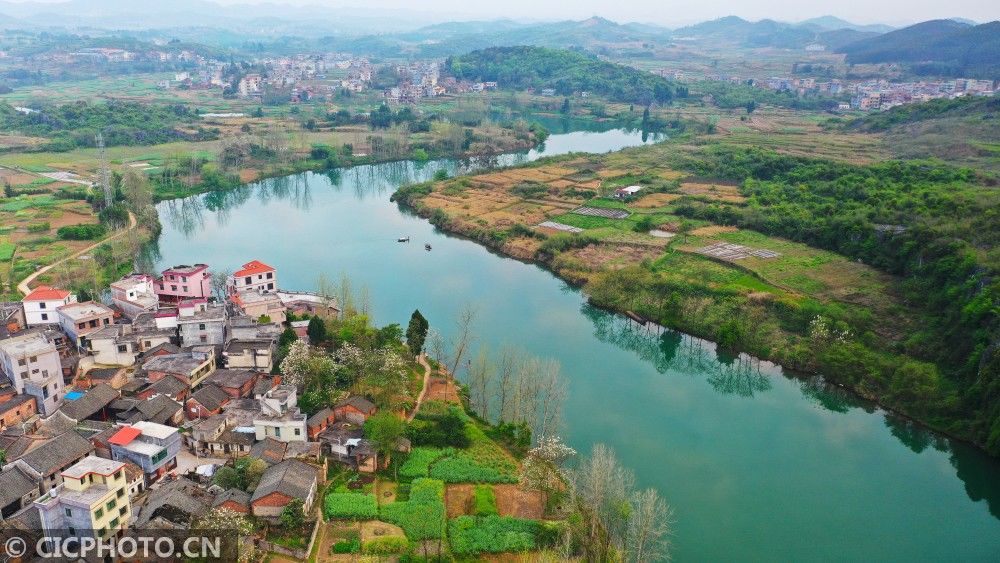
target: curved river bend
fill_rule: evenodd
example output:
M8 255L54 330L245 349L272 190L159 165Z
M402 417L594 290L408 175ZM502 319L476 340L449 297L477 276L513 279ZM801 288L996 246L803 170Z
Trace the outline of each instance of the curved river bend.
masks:
M494 349L505 343L560 361L569 390L564 412L567 442L585 452L595 441L613 445L625 464L635 470L640 485L657 487L675 510L674 558L679 561L818 560L928 560L995 561L1000 559L1000 464L976 450L925 431L813 379L799 379L766 362L717 353L714 344L671 331L659 335L634 328L624 318L588 307L582 294L540 268L497 255L468 240L446 236L421 219L403 212L387 199L404 182L429 179L437 169L467 171L478 163L435 161L358 166L328 175L309 173L256 183L230 192L214 193L161 203L158 207L163 225L157 267L202 261L217 269L233 269L254 258L277 266L281 287L312 291L320 272L335 280L345 271L355 284L368 286L377 322L405 324L414 308L419 308L434 326L446 333L461 309L469 302L477 307L479 340ZM642 143L639 132L613 131L552 134L543 151L493 158L493 163L510 164L569 151L604 152ZM410 235L414 243L397 244L396 237Z

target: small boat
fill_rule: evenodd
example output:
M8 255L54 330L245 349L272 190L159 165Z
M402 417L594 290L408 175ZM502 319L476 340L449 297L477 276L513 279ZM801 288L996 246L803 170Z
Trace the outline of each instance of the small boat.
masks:
M397 239L397 242L403 243L404 242L410 242L410 237L408 236L404 237L401 237Z
M426 244L425 245L425 250L430 251L431 251L432 248L430 244L428 243Z

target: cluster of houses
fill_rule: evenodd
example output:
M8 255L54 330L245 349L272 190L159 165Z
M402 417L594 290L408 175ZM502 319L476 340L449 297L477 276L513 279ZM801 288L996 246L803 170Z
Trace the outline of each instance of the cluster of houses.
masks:
M0 303L0 451L0 521L31 530L68 530L76 536L109 537L133 526L183 529L212 508L223 507L262 518L276 518L292 499L304 499L303 511L311 511L327 462L344 463L359 471L376 471L382 460L364 437L363 422L377 411L374 403L362 396L350 396L307 417L297 405L299 388L283 382L272 362L288 314L338 316L337 302L315 294L281 290L275 268L254 259L227 278L224 290L214 288L207 264L174 266L155 276L135 273L111 284L108 302L80 301L68 290L45 286L35 288L18 303ZM210 480L216 469L245 455L264 461L268 466L255 490L223 489ZM306 338L306 320L289 323L298 338Z
M965 78L941 81L893 82L884 79L856 81L833 79L824 81L809 77L772 77L762 80L737 76L711 75L704 78L710 80L750 86L782 92L793 92L801 96L814 95L850 98L850 102L840 104L838 110L863 110L867 111L886 110L904 104L924 102L935 99L968 96L992 96L1000 92L1000 81ZM684 72L664 69L655 73L676 80L685 80Z

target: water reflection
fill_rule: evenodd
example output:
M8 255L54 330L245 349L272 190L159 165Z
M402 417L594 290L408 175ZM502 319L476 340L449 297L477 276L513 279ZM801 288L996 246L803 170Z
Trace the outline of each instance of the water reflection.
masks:
M814 404L828 411L845 414L854 409L861 409L870 414L880 411L877 405L826 381L821 376L802 376L788 372L770 363L742 354L737 356L719 350L717 344L651 324L641 325L627 318L585 304L580 311L593 323L595 336L600 340L635 354L662 374L695 376L702 373L711 387L721 394L752 398L771 389L770 378L779 375L798 381L802 394ZM916 422L894 414L882 412L884 424L899 442L917 455L929 449L950 454L950 462L959 478L964 484L966 493L973 502L985 501L992 515L1000 520L1000 489L996 481L1000 463L967 444L952 440Z

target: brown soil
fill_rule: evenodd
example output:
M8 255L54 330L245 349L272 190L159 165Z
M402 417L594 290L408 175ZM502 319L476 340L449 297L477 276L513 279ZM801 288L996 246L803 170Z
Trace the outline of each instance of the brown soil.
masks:
M569 255L594 269L620 269L640 262L646 259L655 259L662 253L662 249L658 246L620 245L608 244L598 244L571 251Z
M446 484L445 499L448 518L454 518L458 516L469 514L469 508L473 499L475 485L471 484Z
M540 492L523 490L520 486L511 484L500 484L493 487L497 502L499 515L530 519L542 519L544 512L544 501Z
M638 208L658 208L670 203L678 199L683 196L678 194L658 193L654 193L643 197L633 203L632 206Z
M457 385L453 383L449 383L446 379L438 377L432 377L429 383L427 394L424 400L435 400L459 404L460 400L457 389Z
M692 230L689 234L696 236L712 236L717 234L726 233L737 232L738 228L731 226L709 225L711 226L700 227Z

